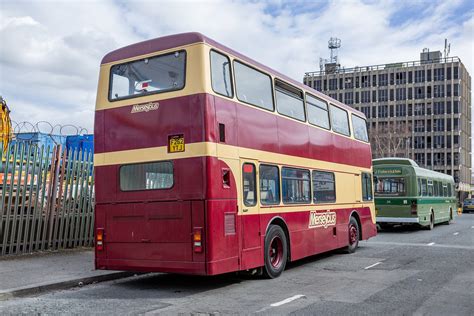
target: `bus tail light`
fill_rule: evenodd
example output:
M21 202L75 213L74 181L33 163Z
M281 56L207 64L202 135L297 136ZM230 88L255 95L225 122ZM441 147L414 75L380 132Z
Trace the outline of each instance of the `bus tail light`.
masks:
M99 251L103 251L104 249L104 229L102 228L97 228L96 233L96 250Z
M193 240L194 252L200 253L203 251L202 240L202 228L194 228L193 236Z
M411 215L417 215L417 202L416 200L412 200L411 205Z

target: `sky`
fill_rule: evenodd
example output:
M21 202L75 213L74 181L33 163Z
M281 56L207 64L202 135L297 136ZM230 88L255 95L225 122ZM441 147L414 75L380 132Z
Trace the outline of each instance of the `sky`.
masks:
M319 70L319 57L329 58L327 43L330 37L340 37L342 44L338 54L341 66L349 67L417 60L422 49L443 50L445 37L451 45L451 56L459 56L472 76L474 72L474 2L467 0L404 1L398 0L375 1L371 0L295 1L272 0L266 1L190 1L179 0L169 1L86 0L40 1L0 0L0 93L9 104L13 121L24 130L36 125L42 132L51 129L50 125L64 126L63 133L78 131L92 133L96 92L100 62L105 53L130 44L166 35L192 31L199 32L298 81L302 81L305 72Z

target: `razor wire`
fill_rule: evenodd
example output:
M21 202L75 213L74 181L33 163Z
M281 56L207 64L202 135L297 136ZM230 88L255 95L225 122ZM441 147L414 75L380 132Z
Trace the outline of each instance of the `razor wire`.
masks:
M12 126L13 138L17 138L21 135L21 141L27 141L34 138L35 134L39 133L43 135L49 136L54 143L58 145L57 137L78 136L90 133L87 128L72 124L53 124L47 121L39 121L34 123L27 121L18 122L11 120Z

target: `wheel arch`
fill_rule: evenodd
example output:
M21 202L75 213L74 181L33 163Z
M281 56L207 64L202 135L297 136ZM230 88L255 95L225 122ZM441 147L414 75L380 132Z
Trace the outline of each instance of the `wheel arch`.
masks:
M363 234L363 228L361 222L359 213L355 210L352 210L352 211L349 217L349 222L350 220L350 218L353 217L355 218L359 226L359 240L362 240Z
M288 257L288 261L291 261L291 247L290 236L287 223L286 222L283 218L279 216L275 216L269 221L265 230L265 237L271 225L275 225L280 226L283 230L285 234L287 240L287 244L288 250L287 248Z

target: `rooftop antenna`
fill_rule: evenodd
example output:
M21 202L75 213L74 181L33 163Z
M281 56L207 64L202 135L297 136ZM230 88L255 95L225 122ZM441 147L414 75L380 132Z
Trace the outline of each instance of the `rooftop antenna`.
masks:
M332 36L328 42L328 47L330 50L330 63L333 63L338 64L338 48L342 47L341 46L341 40Z
M449 57L450 49L450 44L451 46L450 42L448 45L448 39L445 39L444 52L444 58L445 58Z

